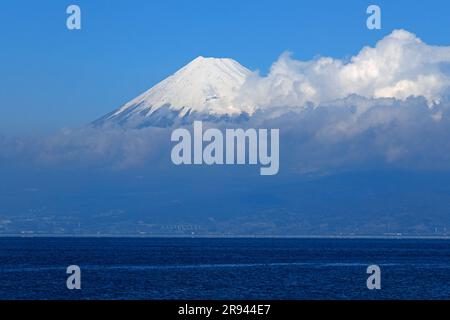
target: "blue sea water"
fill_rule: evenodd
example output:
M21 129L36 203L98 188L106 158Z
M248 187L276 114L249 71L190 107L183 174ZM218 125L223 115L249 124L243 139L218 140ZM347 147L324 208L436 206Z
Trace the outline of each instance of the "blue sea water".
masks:
M266 239L172 238L0 238L0 299L450 299L450 240L347 239ZM81 266L81 290L68 290L66 286L66 267L73 264ZM372 263L381 267L381 290L368 290L366 284L367 276L366 269Z

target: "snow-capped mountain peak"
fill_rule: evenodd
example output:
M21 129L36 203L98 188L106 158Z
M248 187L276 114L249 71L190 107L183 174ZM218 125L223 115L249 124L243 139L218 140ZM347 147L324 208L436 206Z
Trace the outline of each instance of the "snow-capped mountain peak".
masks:
M172 119L176 117L180 118L190 113L198 113L221 117L226 116L235 116L245 113L251 113L245 107L234 104L239 90L251 72L233 59L225 58L207 58L200 56L195 59L172 75L115 111L100 119L103 123L109 120L122 123L129 120L137 121L137 114L144 122L149 122L149 117L156 116L160 117L164 109Z

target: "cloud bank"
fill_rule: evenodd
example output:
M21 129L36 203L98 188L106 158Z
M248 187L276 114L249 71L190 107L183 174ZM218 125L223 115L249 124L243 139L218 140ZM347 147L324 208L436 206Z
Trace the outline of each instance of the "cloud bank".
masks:
M425 97L429 105L439 103L443 98L448 95L450 83L450 47L429 46L413 34L404 30L396 30L377 43L376 47L365 47L347 62L329 57L322 57L309 61L302 61L294 60L289 53L284 54L273 64L269 73L266 77L261 77L256 73L250 78L242 89L239 103L260 107L284 106L301 107L308 103L316 105L333 100L342 99L350 95L357 95L368 98L395 98L402 101L410 97Z
M281 137L282 163L291 170L298 172L316 172L336 170L383 168L438 170L450 170L450 104L446 101L430 108L424 97L415 98L411 97L403 101L392 98L369 99L357 96L350 97L315 107L311 106L299 111L295 109L264 122L263 126L280 127Z
M53 166L95 168L119 170L148 165L164 155L169 146L170 133L168 129L150 128L127 130L118 127L104 128L98 128L87 126L82 128L70 129L66 128L50 135L27 137L10 137L0 136L0 163L7 164L11 163L28 166L53 167Z

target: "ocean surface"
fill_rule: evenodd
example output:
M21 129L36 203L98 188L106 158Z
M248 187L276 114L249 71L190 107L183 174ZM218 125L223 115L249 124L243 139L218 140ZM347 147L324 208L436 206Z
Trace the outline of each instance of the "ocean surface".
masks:
M0 299L450 299L450 240L340 239L288 239L124 238L0 238ZM70 265L78 265L81 269L81 290L68 290L66 286L66 268ZM365 269L373 263L381 267L381 290L368 290L366 284L368 276Z

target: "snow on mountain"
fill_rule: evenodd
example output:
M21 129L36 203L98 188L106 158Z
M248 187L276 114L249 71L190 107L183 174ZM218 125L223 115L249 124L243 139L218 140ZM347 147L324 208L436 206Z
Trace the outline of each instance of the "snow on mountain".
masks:
M236 119L248 116L252 111L250 107L244 107L233 104L239 90L251 72L234 60L225 58L206 58L200 56L172 75L118 109L96 121L95 124L115 123L129 127L160 126L169 126L181 120L189 121L189 119L198 118L213 120Z

